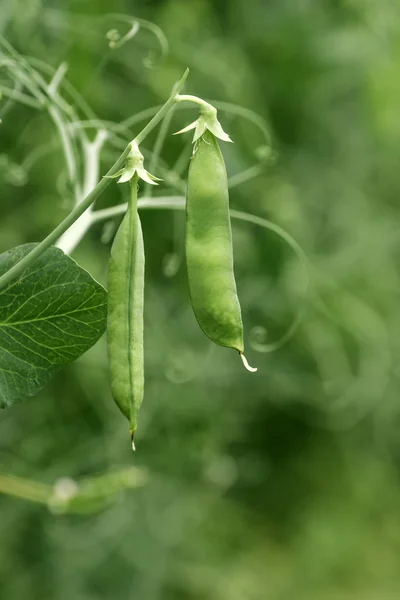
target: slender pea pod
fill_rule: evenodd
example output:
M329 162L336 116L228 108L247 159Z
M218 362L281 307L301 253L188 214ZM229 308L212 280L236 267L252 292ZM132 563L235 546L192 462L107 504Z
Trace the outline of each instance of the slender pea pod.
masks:
M189 168L186 207L186 256L189 286L191 301L196 318L202 330L216 344L235 349L239 352L245 366L251 370L243 354L244 350L243 329L241 311L234 274L231 226L230 222L228 184L225 163L216 138L210 131L206 131L196 142L193 156Z
M109 264L108 283L108 319L107 330L112 394L119 408L129 421L133 447L133 435L137 426L137 415L143 399L144 385L143 332L144 278L145 257L141 225L137 209L137 192L138 176L135 174L131 181L131 197L128 209L118 230L112 246Z

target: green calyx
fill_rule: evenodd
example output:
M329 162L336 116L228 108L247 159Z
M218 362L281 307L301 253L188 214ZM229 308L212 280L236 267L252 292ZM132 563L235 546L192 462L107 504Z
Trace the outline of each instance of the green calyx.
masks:
M203 101L201 105L200 112L198 119L175 134L176 135L187 132L195 128L193 143L200 139L207 130L211 132L215 137L227 142L233 142L229 135L224 131L217 117L217 109L210 104Z
M138 178L152 185L159 185L155 182L162 180L154 176L147 171L144 167L144 158L141 152L140 152L138 144L133 140L130 144L130 150L126 160L125 166L113 175L107 177L114 178L120 177L117 183L129 182L137 173Z

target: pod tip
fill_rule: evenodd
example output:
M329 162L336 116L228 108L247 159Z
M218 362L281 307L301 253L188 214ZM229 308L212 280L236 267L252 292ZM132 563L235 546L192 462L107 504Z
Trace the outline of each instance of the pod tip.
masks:
M136 451L136 449L134 441L134 433L135 432L131 431L131 441L132 451Z
M246 358L242 352L240 352L240 357L242 361L245 368L250 372L256 372L257 370L257 368L251 367L248 362Z

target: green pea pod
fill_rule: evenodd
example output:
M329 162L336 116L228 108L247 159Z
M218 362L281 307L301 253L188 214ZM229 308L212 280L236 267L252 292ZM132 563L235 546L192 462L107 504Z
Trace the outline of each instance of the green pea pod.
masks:
M189 169L186 206L186 258L191 301L196 318L202 330L216 344L235 349L239 352L246 367L252 370L243 355L244 347L241 311L234 274L231 227L230 221L228 185L225 163L216 138L210 131L206 131L197 141Z
M136 174L131 181L131 201L113 242L109 264L108 283L108 315L107 332L112 394L119 408L129 421L133 447L133 435L137 425L137 415L143 398L144 386L143 331L144 281L144 267L145 263L143 239L141 225L137 209L137 188L138 178Z

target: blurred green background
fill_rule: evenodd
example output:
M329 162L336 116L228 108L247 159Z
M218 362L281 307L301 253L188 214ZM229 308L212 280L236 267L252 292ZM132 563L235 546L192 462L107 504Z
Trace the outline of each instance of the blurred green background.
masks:
M163 102L187 65L191 70L185 91L211 100L234 103L257 113L268 122L275 156L250 180L231 188L231 207L272 220L298 240L309 260L312 283L306 299L303 267L286 243L272 232L244 222L233 222L236 271L246 333L247 356L259 369L254 376L243 370L235 353L211 345L198 328L190 307L182 252L183 214L170 211L142 211L147 263L145 331L146 386L135 455L130 451L126 422L113 403L109 389L105 339L70 367L63 369L39 395L0 414L0 472L51 484L60 477L82 478L134 465L149 471L148 485L125 492L102 511L84 515L54 515L46 507L4 495L0 496L0 599L81 600L113 599L168 600L393 600L400 597L400 422L399 373L400 293L398 202L400 187L400 4L395 0L112 0L0 0L0 31L20 53L42 59L54 68L68 62L67 76L99 118L118 123L142 110ZM56 132L47 114L16 103L5 112L0 131L0 250L43 238L71 209L72 201ZM254 165L265 142L259 130L246 120L220 110L220 119L236 143L223 149L231 177ZM105 284L109 246L119 218L96 224L73 253L77 261ZM109 50L106 34L109 29L129 30L107 12L138 16L159 25L169 42L169 54L161 61L157 39L145 29L119 49ZM273 353L264 352L266 344L281 337L305 302L306 310L300 326L289 342ZM168 136L162 155L168 175L186 141ZM124 192L112 184L96 205L101 208L122 202ZM195 108L174 114L171 133L195 118ZM101 174L118 155L118 150L107 143L102 154ZM37 147L44 152L27 173L21 166ZM4 68L0 70L1 83L13 87ZM147 139L143 148L151 150L155 135ZM155 195L176 193L160 188ZM180 268L171 270L171 255Z

